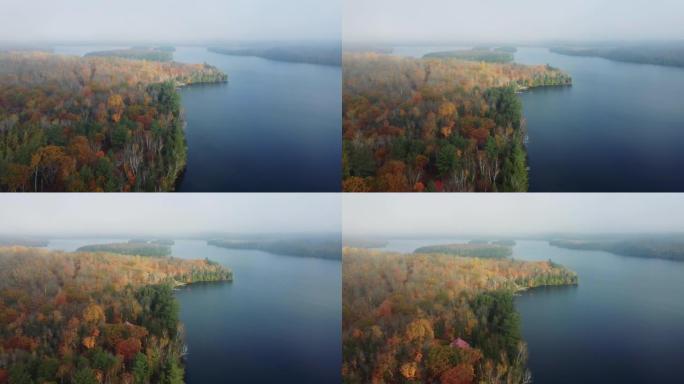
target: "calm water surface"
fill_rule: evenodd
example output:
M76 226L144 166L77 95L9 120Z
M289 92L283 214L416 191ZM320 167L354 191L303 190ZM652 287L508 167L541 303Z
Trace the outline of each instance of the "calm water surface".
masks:
M188 350L186 365L186 383L244 382L257 383L291 382L304 383L340 383L341 355L341 262L335 261L274 255L257 251L231 250L208 246L204 241L185 240L176 242L172 249L174 256L191 259L207 257L232 269L234 273L234 282L191 285L177 291ZM112 239L71 239L51 241L50 248L70 251L87 244L112 242Z
M229 75L229 83L224 85L191 86L180 90L187 121L188 160L187 170L178 187L178 191L248 191L319 192L340 190L341 166L341 71L339 67L272 61L260 58L223 55L212 53L201 47L179 47L174 55L176 61L194 63L206 62L219 68Z
M538 89L521 94L529 136L528 152L530 169L530 190L542 192L562 191L567 192L581 191L608 192L656 191L671 192L684 191L684 152L680 149L684 140L684 69L660 66L624 63L598 58L571 57L552 53L544 48L521 48L516 55L516 61L525 64L549 64L567 71L573 78L573 87Z
M579 286L532 290L518 297L516 303L522 317L523 335L528 343L530 356L529 365L536 383L667 383L682 382L681 365L684 360L684 307L684 263L664 260L623 257L603 252L569 250L549 246L546 242L532 241L520 241L514 249L514 257L529 260L552 260L575 270L579 276Z
M681 382L681 365L684 359L684 263L664 260L623 257L603 252L570 250L552 247L543 241L517 241L513 257L524 260L552 260L570 268L579 274L578 287L554 287L531 290L516 297L516 306L521 315L523 336L529 347L529 365L535 383L670 383ZM403 252L410 252L421 246L463 241L456 239L391 240L384 249Z
M173 60L189 63L207 63L217 67L229 75L228 83L189 86L180 90L187 128L188 158L186 172L178 183L176 190L186 192L335 192L341 189L341 67L271 61L260 58L222 55L209 52L203 47L177 47ZM105 46L62 46L55 49L57 53L80 55L93 51L120 48Z

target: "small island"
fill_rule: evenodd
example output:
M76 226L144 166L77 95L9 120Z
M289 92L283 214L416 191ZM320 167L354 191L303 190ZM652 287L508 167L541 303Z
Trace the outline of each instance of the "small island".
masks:
M158 258L87 252L67 253L20 247L0 248L0 346L0 382L18 383L49 382L98 383L149 382L174 384L183 382L183 354L185 349L178 304L172 293L175 286L210 281L232 281L232 272L216 263L206 260L184 260L170 257Z
M575 273L552 262L528 262L509 259L486 259L439 254L401 254L349 248L343 250L343 382L352 383L388 382L459 383L500 382L523 383L531 377L526 367L527 357L526 345L521 335L519 316L515 309L513 299L514 293L535 287L557 285L575 285L579 282Z
M549 241L549 244L555 247L579 250L589 250L602 251L625 256L644 258L654 258L680 261L684 261L684 237L678 236L667 236L665 237L640 237L628 239L559 239Z
M455 59L470 61L494 63L508 63L513 62L514 58L513 52L510 52L506 50L492 50L485 48L477 48L479 49L459 50L435 52L424 54L423 58Z
M4 132L0 140L0 191L19 192L77 192L100 191L116 192L139 191L172 191L179 176L185 167L187 152L180 98L177 87L193 84L225 82L228 76L211 65L122 59L117 57L75 57L37 52L0 52L0 131Z
M352 237L344 237L341 244L345 247L356 248L381 248L387 246L389 243L389 241L381 238L363 237L354 236Z
M512 250L511 246L494 244L490 244L487 242L471 242L467 244L458 243L454 244L438 245L421 247L415 250L414 253L419 254L449 254L467 257L487 258L500 259L507 258L512 255Z
M143 60L165 62L169 62L173 60L173 53L176 49L172 47L161 47L157 48L141 47L132 47L134 48L125 49L111 50L90 52L85 55L87 57L117 57L126 59Z
M90 245L83 246L77 249L77 252L99 252L112 253L126 255L136 255L154 257L165 257L171 255L171 249L169 245L150 242L146 242L134 241L135 242L121 243L114 243Z

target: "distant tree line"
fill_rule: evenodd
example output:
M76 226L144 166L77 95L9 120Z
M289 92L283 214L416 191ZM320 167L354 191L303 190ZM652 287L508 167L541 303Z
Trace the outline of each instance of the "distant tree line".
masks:
M415 250L414 253L436 253L449 254L466 257L493 258L506 258L512 256L512 246L492 244L484 243L454 244L438 245L421 247Z
M169 245L143 242L129 242L127 243L113 243L89 245L83 246L77 249L77 252L100 252L113 253L127 255L133 255L157 257L163 257L171 255L171 249Z
M134 48L125 49L111 50L90 52L85 54L86 57L117 57L126 59L141 60L146 60L164 62L168 62L173 60L173 53L176 49L173 47L162 47L158 48L140 47L132 47Z
M555 53L572 56L593 57L599 57L617 61L634 63L681 67L684 67L684 44L653 44L651 45L623 46L615 47L594 47L590 48L570 47L554 47L549 50Z
M553 240L549 242L550 245L562 248L582 250L592 250L603 251L625 256L645 258L657 258L684 261L684 238L680 237L661 237L643 238L639 237L633 239L611 240L581 240L565 239Z
M337 66L341 66L341 47L330 45L322 45L320 46L287 46L263 48L242 48L212 47L208 48L209 51L221 54L240 56L251 56L260 57L271 60L290 62L315 64Z
M291 256L321 258L324 259L341 259L341 250L342 248L341 239L329 239L297 238L295 239L266 239L258 240L224 239L213 239L206 242L210 245L224 248L235 249L259 250L271 253Z
M472 49L468 50L459 50L436 52L429 53L424 55L423 58L457 59L470 61L494 63L508 63L514 61L514 56L512 52L484 49Z

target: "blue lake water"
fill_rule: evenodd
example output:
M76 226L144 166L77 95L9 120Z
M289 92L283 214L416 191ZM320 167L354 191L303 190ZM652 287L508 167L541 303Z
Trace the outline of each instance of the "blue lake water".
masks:
M536 383L672 383L681 381L681 365L684 360L684 299L684 263L675 261L626 257L595 251L582 251L557 248L540 241L519 241L514 250L514 257L529 260L552 260L573 269L579 276L579 285L575 287L560 287L532 290L518 297L515 302L522 318L523 335L528 344L530 356L529 365Z
M572 57L552 53L544 48L521 48L515 56L516 61L525 64L548 64L563 69L573 76L573 87L537 89L521 94L529 136L528 153L530 172L530 190L541 192L561 191L566 192L646 192L651 191L674 192L684 191L684 152L680 149L684 140L684 69L660 66L616 62L600 58Z
M186 172L178 187L179 191L333 192L341 190L341 71L339 67L273 61L255 57L230 56L212 53L201 47L179 47L173 56L176 61L195 63L206 63L216 66L228 74L228 83L224 85L191 86L180 90L187 123L188 161Z
M523 337L528 344L529 356L528 366L532 373L534 383L649 383L670 383L681 382L681 365L684 360L684 269L684 262L619 256L604 252L571 250L548 246L546 241L518 241L512 257L523 260L552 260L578 272L580 285L573 287L553 287L530 290L516 297L516 306L521 316ZM411 240L392 240L383 249L401 252L410 252L421 246L464 241L456 239L429 239Z
M234 273L234 282L190 285L177 291L176 296L180 303L181 319L185 328L185 341L188 347L185 381L190 384L230 382L270 383L279 382L316 383L336 383L341 381L341 261L283 256L257 251L223 249L206 245L206 241L192 240L178 240L172 248L173 256L191 259L207 257L232 269ZM105 239L69 239L51 241L48 248L72 251L83 245L127 240Z

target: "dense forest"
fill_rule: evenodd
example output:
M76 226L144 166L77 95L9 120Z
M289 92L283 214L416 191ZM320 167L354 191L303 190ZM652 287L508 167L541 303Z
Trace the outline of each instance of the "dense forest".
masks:
M659 237L624 239L590 240L566 239L553 240L549 242L550 245L562 248L581 250L592 250L603 251L625 256L645 258L657 258L684 261L684 237L680 236L668 237Z
M82 246L76 251L83 252L102 252L129 255L135 255L155 257L160 257L169 256L171 253L171 249L169 245L150 242L134 241L124 243L117 243L99 244Z
M84 58L38 53L0 53L0 191L167 191L174 190L176 179L185 167L186 149L179 95L175 87L188 84L226 81L226 75L211 66L96 57Z
M341 66L341 49L339 46L327 45L320 46L288 46L261 48L242 48L212 47L208 48L209 51L221 54L240 56L254 56L277 61L326 65Z
M232 273L215 263L205 260L183 260L172 258L153 258L95 253L65 253L18 247L0 248L0 383L20 384L41 383L66 383L85 384L108 383L158 383L179 384L183 382L183 369L181 358L184 351L182 328L178 316L178 305L171 291L174 285L206 281L224 281L232 279Z
M526 262L509 259L498 260L460 257L449 255L400 254L345 248L343 253L343 383L426 383L459 384L530 383L530 374L526 367L526 347L521 337L519 316L514 309L513 293L526 288L548 285L577 284L576 273L550 262Z
M547 66L527 66L516 64L496 64L449 59L415 59L368 53L345 53L343 57L343 188L347 192L396 191L526 191L528 187L527 164L524 142L526 134L522 114L521 102L515 93L525 88L571 84L571 78L560 70Z
M165 62L172 61L173 59L173 53L175 49L171 47L154 48L142 47L135 47L133 48L90 52L85 55L87 57L117 57L126 59L145 60Z
M684 44L654 44L652 45L644 45L609 47L593 47L589 48L581 47L554 47L549 50L555 53L572 56L591 57L599 57L611 60L634 63L681 67L684 67Z
M467 257L492 258L506 258L512 256L512 250L511 246L505 245L482 243L478 242L474 243L473 242L466 244L451 244L427 246L421 247L415 250L414 253L433 253L452 254Z
M214 246L231 249L235 249L258 250L271 253L290 256L305 257L340 260L342 246L341 239L334 237L324 237L320 238L300 238L278 239L211 239L207 243Z

